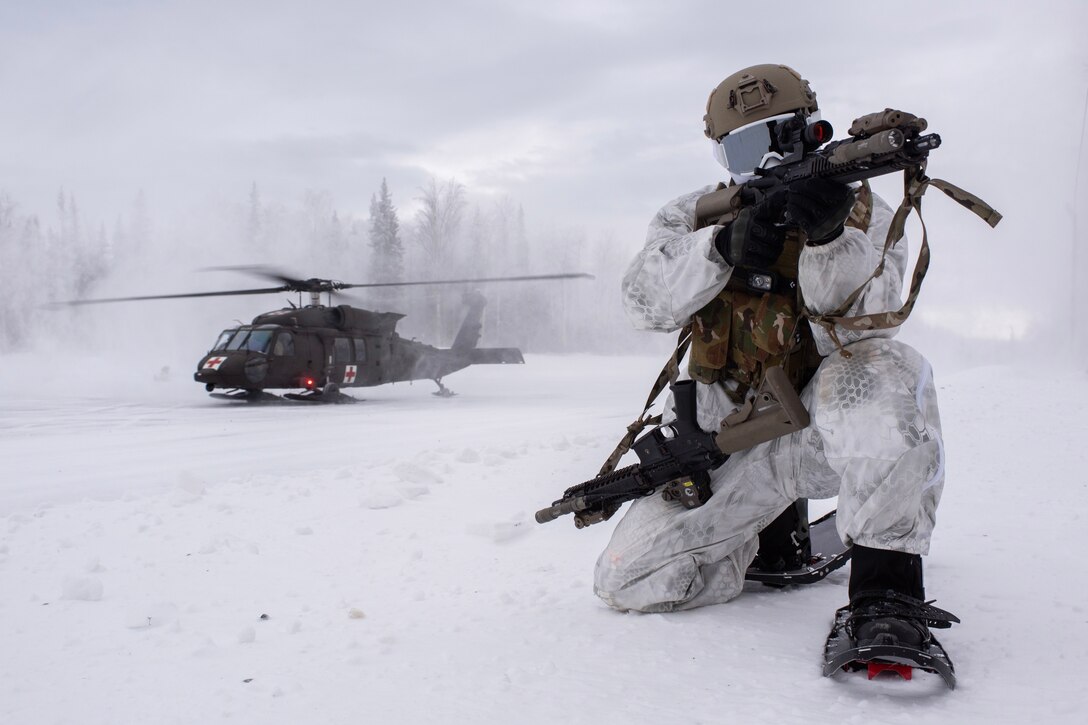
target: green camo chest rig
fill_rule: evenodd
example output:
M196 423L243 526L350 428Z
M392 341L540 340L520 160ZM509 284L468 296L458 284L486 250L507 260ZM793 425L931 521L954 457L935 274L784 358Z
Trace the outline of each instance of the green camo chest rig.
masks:
M741 399L746 391L759 385L767 367L782 366L796 389L800 390L812 376L821 361L809 325L804 324L804 306L798 282L798 262L805 241L796 230L787 234L783 253L770 270L736 269L721 292L694 315L692 320L689 374L695 380L708 384L732 380L740 384L737 394ZM725 221L734 213L729 204L733 196L727 187L721 187L697 200L695 230ZM867 232L872 216L872 194L867 182L859 188L847 225Z

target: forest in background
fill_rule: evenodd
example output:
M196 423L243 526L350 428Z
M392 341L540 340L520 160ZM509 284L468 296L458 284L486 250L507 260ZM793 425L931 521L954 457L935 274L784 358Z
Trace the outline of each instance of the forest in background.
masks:
M52 214L44 218L21 209L18 199L0 189L0 267L7 281L0 289L0 352L24 351L53 336L75 337L93 348L98 326L87 320L134 313L102 313L106 306L50 309L49 303L75 299L266 287L268 280L236 272L203 278L192 273L222 267L262 265L297 278L319 277L354 283L387 282L583 272L596 278L540 282L512 282L478 285L489 301L482 344L515 345L528 352L618 352L645 338L631 328L620 307L618 282L642 240L619 239L607 234L594 237L551 220L545 224L527 215L522 204L508 196L477 199L458 181L431 178L423 187L408 191L390 190L384 179L371 195L368 216L342 210L329 191L309 190L296 200L265 199L257 182L236 199L207 202L174 220L156 217L154 205L139 191L128 208L103 217L101 210L85 211L72 190L59 190ZM469 285L360 290L334 296L332 302L406 314L398 329L402 335L447 346L465 314L459 298ZM183 315L185 300L162 303L119 303L148 306L152 315ZM218 303L225 321L237 315L239 297L223 297ZM289 295L260 297L267 309L283 307Z
M595 279L357 290L334 295L332 303L403 313L398 333L439 346L450 345L463 317L462 293L478 287L488 300L481 346L516 346L528 353L668 354L674 336L634 331L620 304L620 279L643 241L606 232L592 234L556 219L538 220L514 197L480 195L454 180L430 178L420 188L391 190L384 179L374 185L364 214L349 210L327 190L309 190L294 199L266 198L256 182L233 199L214 199L191 205L184 214L156 213L154 202L138 191L127 209L108 213L84 210L73 190L60 190L48 215L25 211L13 194L0 190L0 355L76 346L83 354L123 354L159 367L187 368L212 344L219 330L247 322L258 313L309 301L290 293L59 308L50 303L64 300L267 287L269 280L228 269L239 266L264 266L298 278L314 277L361 283L585 272ZM1007 335L979 336L948 322L950 312L972 315L971 310L940 305L941 290L935 287L923 295L926 301L899 334L945 370L1035 356L1052 329L1030 320L1022 334L1010 326ZM1071 354L1081 333L1076 329L1055 351L1059 359Z

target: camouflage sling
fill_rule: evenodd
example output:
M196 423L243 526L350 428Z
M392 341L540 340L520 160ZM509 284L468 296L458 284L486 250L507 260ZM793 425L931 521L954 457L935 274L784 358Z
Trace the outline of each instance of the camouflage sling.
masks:
M843 356L850 357L851 353L845 349L836 331L836 325L851 330L887 329L901 325L911 313L917 300L930 260L927 230L921 212L921 199L930 185L936 187L994 228L1003 216L978 197L944 180L927 178L924 162L911 174L911 169L904 170L904 196L890 224L879 262L873 273L833 312L821 316L804 307L803 315L825 329ZM923 232L919 256L913 272L907 300L898 310L869 315L845 316L856 302L870 281L883 274L886 254L903 236L907 218L912 210L917 213Z
M621 458L629 451L636 438L647 426L658 425L662 418L661 414L647 418L646 415L664 388L677 380L679 373L679 364L686 352L691 340L691 326L689 325L681 329L675 349L653 385L645 403L644 409L637 419L628 426L626 434L606 460L597 475L602 476L612 472Z

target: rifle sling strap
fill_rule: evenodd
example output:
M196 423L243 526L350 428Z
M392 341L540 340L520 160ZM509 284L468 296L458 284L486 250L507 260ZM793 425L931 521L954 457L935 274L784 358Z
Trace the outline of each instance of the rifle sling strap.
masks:
M597 475L602 476L612 472L621 458L628 452L639 434L647 427L661 423L661 415L645 417L662 391L677 379L679 374L679 364L685 355L691 340L691 324L681 329L675 349L654 383L647 398L644 409L637 419L627 427L627 432L607 459Z
M858 331L893 328L902 324L913 309L930 262L930 254L927 231L921 212L921 200L929 186L938 188L951 198L977 215L993 228L1003 216L978 197L946 181L926 177L924 163L912 174L910 169L904 171L904 197L890 224L878 265L871 275L851 294L839 308L828 314L816 314L805 306L804 313L809 320L820 325L827 331L843 356L850 357L849 351L845 350L835 327ZM871 281L883 273L887 253L903 236L907 218L912 210L917 212L922 228L922 240L918 258L912 276L907 299L899 310L867 315L845 317Z

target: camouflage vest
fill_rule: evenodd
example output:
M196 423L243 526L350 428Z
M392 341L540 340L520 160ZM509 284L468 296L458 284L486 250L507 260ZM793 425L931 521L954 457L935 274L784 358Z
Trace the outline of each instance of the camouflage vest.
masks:
M821 360L809 326L801 313L804 307L798 282L798 266L805 239L798 231L789 231L783 252L770 271L737 267L720 293L693 316L689 373L694 380L709 384L733 380L740 384L739 396L761 384L766 367L782 365L798 392L813 375ZM713 198L728 188L721 185L717 190L699 199L696 208L696 230L715 223L724 215L722 205ZM846 224L867 232L872 217L872 197L867 181L857 192L857 200Z

